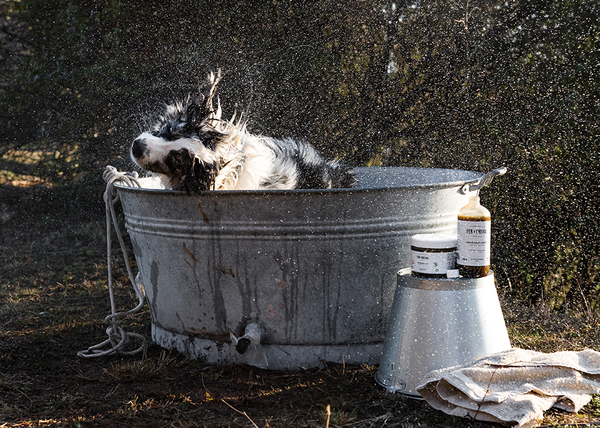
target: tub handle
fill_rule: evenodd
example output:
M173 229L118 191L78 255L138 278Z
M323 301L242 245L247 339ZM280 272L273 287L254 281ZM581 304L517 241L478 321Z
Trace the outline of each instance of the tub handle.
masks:
M507 167L500 167L488 173L483 176L478 180L472 183L467 183L460 188L460 193L465 194L478 191L485 186L490 184L494 177L504 175L507 171Z

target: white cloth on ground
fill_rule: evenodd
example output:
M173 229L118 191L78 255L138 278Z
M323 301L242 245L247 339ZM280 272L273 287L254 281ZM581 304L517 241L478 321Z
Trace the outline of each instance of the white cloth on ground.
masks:
M531 427L537 425L543 417L543 412L553 407L572 412L577 412L592 399L592 394L600 394L600 353L592 350L558 352L549 354L514 348L476 360L466 365L430 372L416 389L432 407L451 415L492 422L512 423L519 427Z

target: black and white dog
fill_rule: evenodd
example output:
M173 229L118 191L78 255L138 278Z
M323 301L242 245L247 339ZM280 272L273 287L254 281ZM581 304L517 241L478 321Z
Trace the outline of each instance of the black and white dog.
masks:
M356 182L355 175L349 167L337 161L325 161L313 146L305 142L290 139L280 140L251 134L247 131L245 122L233 118L228 121L221 119L221 107L217 99L217 109L213 109L213 100L221 74L211 73L207 84L200 88L198 95L188 97L188 101L168 106L165 114L151 131L143 133L136 138L131 147L131 158L141 168L158 174L167 188L195 193L211 190L309 189L351 188Z

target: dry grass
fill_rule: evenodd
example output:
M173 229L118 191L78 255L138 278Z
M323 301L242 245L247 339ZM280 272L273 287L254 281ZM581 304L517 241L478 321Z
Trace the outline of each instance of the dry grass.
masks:
M493 425L448 416L432 409L426 403L397 395L389 395L373 380L378 367L329 364L321 369L303 370L267 371L245 366L210 366L152 346L144 356L107 358L87 360L76 357L76 352L105 339L103 318L110 311L106 289L105 244L101 208L97 218L63 217L22 203L32 189L9 193L19 197L6 205L11 215L2 225L0 233L0 359L0 427L222 427L426 427L489 427ZM556 313L517 304L505 298L502 302L513 346L548 352L589 348L600 349L597 318L576 313ZM600 423L600 401L597 397L577 415L550 410L542 424L550 426ZM131 308L136 301L123 270L115 272L118 307ZM140 314L125 321L128 330L149 336L150 313L145 308ZM21 218L27 218L27 226L22 225ZM18 210L30 209L27 214Z
M504 300L503 311L512 346L525 349L530 349L541 352L548 352L582 350L587 348L600 349L600 335L599 331L600 319L596 313L591 315L584 312L572 312L560 313L541 307L519 305L509 300Z
M147 355L142 356L142 360L127 361L116 363L111 363L110 368L102 368L109 381L118 384L125 383L148 382L165 379L167 372L168 364L173 364L175 360L171 357L165 357L166 353L162 352L159 358L148 358Z

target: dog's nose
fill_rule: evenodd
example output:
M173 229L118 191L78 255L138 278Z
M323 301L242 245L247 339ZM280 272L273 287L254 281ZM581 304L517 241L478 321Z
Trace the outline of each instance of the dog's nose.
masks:
M138 158L142 157L145 151L147 146L144 140L140 138L138 138L133 142L132 146L131 151L134 157Z

